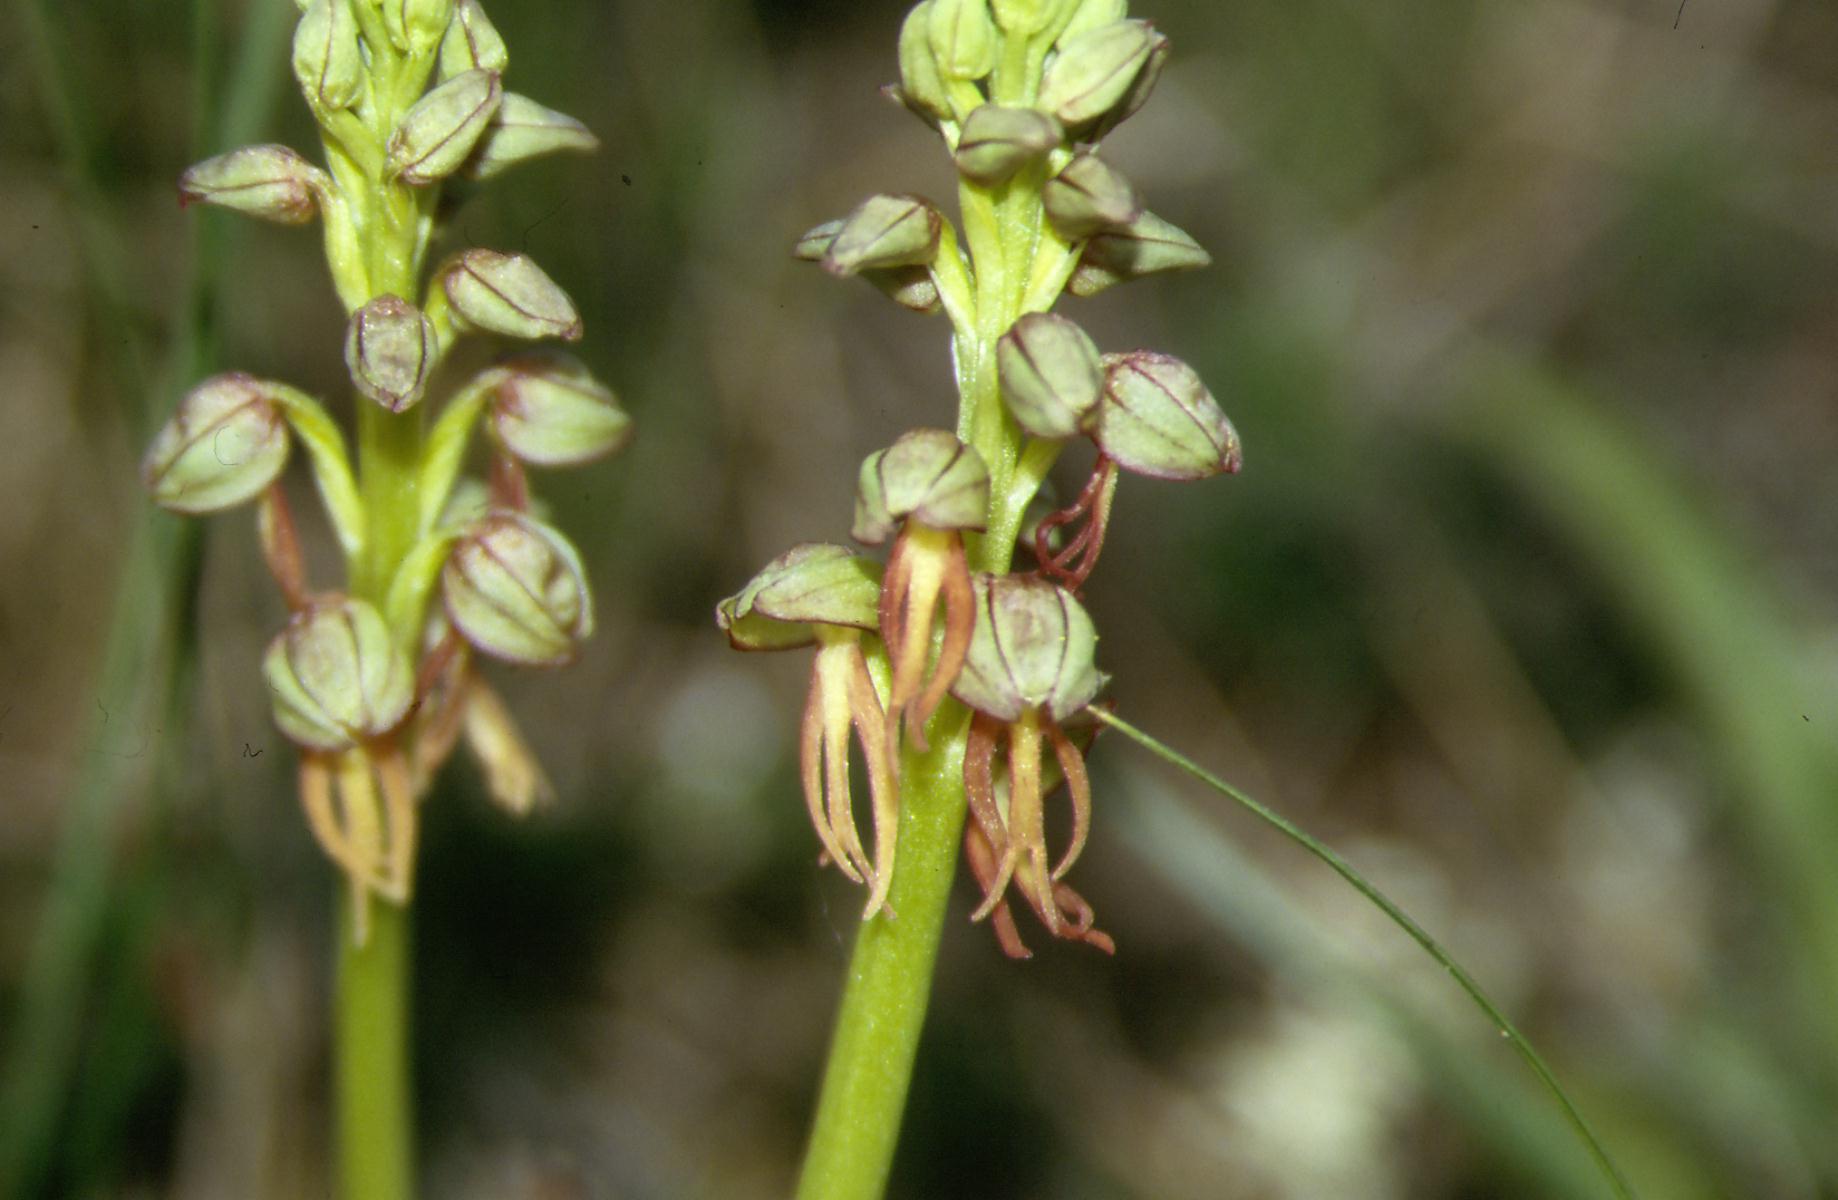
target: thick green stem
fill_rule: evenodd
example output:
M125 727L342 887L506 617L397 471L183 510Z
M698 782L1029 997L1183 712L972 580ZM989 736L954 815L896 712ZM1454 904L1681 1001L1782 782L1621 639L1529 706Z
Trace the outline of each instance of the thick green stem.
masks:
M409 1027L407 1006L410 957L409 915L407 909L390 904L372 905L367 938L361 946L355 938L353 904L348 899L340 929L336 1008L336 1113L341 1195L345 1200L406 1200L413 1195L412 1118L408 1047Z
M889 900L897 918L876 917L863 924L857 939L835 1029L819 1106L797 1194L799 1200L872 1200L882 1195L893 1159L944 922L966 810L962 779L965 715L952 704L952 717L934 723L934 730L948 723L951 735L935 740L932 753L903 755L899 859Z

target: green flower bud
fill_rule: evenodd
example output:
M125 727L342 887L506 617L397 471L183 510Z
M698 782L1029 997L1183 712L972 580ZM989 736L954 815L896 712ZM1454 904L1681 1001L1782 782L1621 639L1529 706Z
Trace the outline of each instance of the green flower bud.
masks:
M392 294L375 297L352 315L348 324L345 345L345 362L358 393L392 412L402 412L420 400L438 355L435 330L428 318L412 304Z
M362 93L367 72L359 44L357 23L347 0L313 0L305 8L296 28L293 44L293 72L310 107L328 111L345 109L356 103Z
M1071 320L1049 313L1035 313L1022 316L997 343L997 364L1003 398L1017 423L1032 436L1062 440L1082 431L1098 405L1103 388L1103 369L1097 347L1083 330Z
M1074 296L1087 297L1129 280L1153 273L1204 267L1212 262L1210 255L1186 232L1146 210L1137 219L1123 227L1103 231L1086 242L1079 264L1067 286Z
M948 87L941 72L929 32L932 0L925 0L910 11L902 26L898 50L901 79L900 93L902 101L933 123L952 118L953 112Z
M1057 44L1061 45L1095 29L1122 21L1126 16L1129 7L1126 0L1071 0L1076 6L1070 20L1057 37Z
M1042 200L1048 217L1062 236L1071 241L1084 239L1109 229L1127 227L1143 214L1143 206L1138 193L1125 177L1092 153L1077 155L1042 190Z
M330 193L331 177L282 144L246 146L190 166L178 179L181 207L200 202L216 205L282 224L305 224L318 213L319 198Z
M989 0L997 24L1007 33L1018 36L1030 36L1046 28L1063 8L1065 0Z
M610 389L596 381L580 362L558 354L524 356L502 364L503 378L492 393L490 416L493 431L501 445L517 458L533 465L554 467L577 465L613 453L631 440L631 422Z
M1171 51L1171 41L1157 30L1153 35L1149 56L1121 100L1109 111L1087 135L1095 143L1140 110L1150 97L1161 75Z
M1082 710L1102 688L1107 677L1095 667L1096 630L1088 614L1070 592L1036 575L978 576L974 579L976 620L967 659L950 691L964 704L1005 722L1018 721L1027 710L1045 709L1056 722Z
M521 95L505 92L495 115L465 165L466 175L479 180L491 179L513 165L558 152L589 152L599 148L599 141L582 123L570 116L547 108Z
M825 269L841 277L871 268L921 266L930 263L937 251L944 217L931 203L919 197L907 195L876 195L863 202L842 222L822 261Z
M965 119L954 157L958 171L966 178L985 186L1000 183L1060 145L1065 137L1064 129L1054 117L1035 109L984 105L972 111Z
M866 544L879 544L894 534L908 517L936 530L984 530L989 500L989 473L980 454L946 430L920 429L903 434L892 446L868 456L860 469L852 536Z
M923 265L860 270L858 274L901 306L922 314L932 314L941 307L940 294L928 268ZM803 261L822 262L844 224L842 219L826 222L806 232L795 244L793 256Z
M882 569L878 564L841 545L803 542L769 563L741 591L719 603L715 619L735 648L743 650L779 650L811 645L816 639L815 626L836 626L876 632Z
M592 608L585 571L576 551L560 532L521 513L500 510L485 517L456 541L441 574L445 613L462 636L478 650L511 662L529 665L558 665L569 661L593 629Z
M574 342L583 333L578 313L566 293L528 257L475 248L458 255L438 276L453 312L467 327L530 340L552 337Z
M439 72L442 79L451 78L470 70L481 69L502 73L508 67L508 53L505 43L477 0L455 0L452 19L439 48Z
M341 596L321 598L293 615L285 629L270 643L261 667L271 696L275 720L287 738L308 749L335 752L392 730L406 717L414 696L413 671L380 613L366 601Z
M1069 127L1079 126L1103 116L1125 97L1153 50L1153 30L1145 20L1120 20L1061 41L1058 54L1045 69L1038 101L1041 108L1054 114Z
M412 187L434 183L455 172L470 156L498 111L503 96L499 75L491 70L475 69L454 76L425 94L405 113L389 140L385 170Z
M1098 409L1094 437L1102 452L1129 471L1166 480L1196 480L1222 473L1235 473L1242 463L1238 434L1192 368L1175 357L1147 351L1106 356L1105 390Z
M221 511L243 503L264 491L282 472L290 450L289 433L270 384L241 372L208 378L185 394L172 418L157 433L142 463L142 477L156 503L172 511L194 515Z
M927 16L927 32L940 72L946 77L969 81L981 80L995 69L1000 37L989 11L987 0L930 0Z
M397 48L418 55L437 45L450 25L454 9L454 0L382 0L382 18L387 35Z

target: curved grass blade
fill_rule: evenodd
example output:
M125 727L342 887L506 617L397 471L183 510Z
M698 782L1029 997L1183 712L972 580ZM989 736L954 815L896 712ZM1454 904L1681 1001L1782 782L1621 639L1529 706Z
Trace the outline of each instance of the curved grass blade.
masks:
M1321 860L1405 932L1454 979L1508 1041L1558 1103L1564 1115L1619 1200L1636 1200L1632 1187L1542 1057L1481 986L1431 934L1331 848L1267 806L1126 721L1099 707L1091 708L1092 715L1167 762L1242 806Z

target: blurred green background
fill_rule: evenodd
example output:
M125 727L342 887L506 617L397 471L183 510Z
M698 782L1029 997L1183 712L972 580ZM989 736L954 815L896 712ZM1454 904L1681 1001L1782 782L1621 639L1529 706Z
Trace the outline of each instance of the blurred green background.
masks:
M1105 145L1160 211L1210 246L1215 268L1068 303L1106 349L1152 346L1198 365L1245 439L1244 474L1186 488L1129 479L1089 598L1120 710L1328 838L1450 945L1532 1034L1647 1197L1838 1197L1838 625L1838 472L1838 6L1815 0L1166 0L1134 6L1175 40L1157 98ZM790 260L792 239L876 190L950 196L950 166L928 131L875 93L893 75L899 0L498 0L513 88L585 119L604 151L521 169L459 209L442 242L531 252L578 300L589 332L579 351L637 416L639 441L614 462L537 482L592 565L603 631L572 670L495 674L558 783L559 803L520 824L494 811L465 761L430 798L416 918L422 1194L441 1197L781 1197L793 1178L859 898L816 858L794 779L803 656L739 657L711 627L712 604L793 541L846 535L856 462L909 426L950 422L946 328ZM139 449L188 381L233 366L339 396L341 322L314 234L177 209L172 181L188 162L247 140L306 144L311 128L285 70L291 3L13 2L0 13L0 877L0 1195L234 1200L325 1196L326 987L334 880L307 835L254 668L280 617L246 514L190 526L150 512L134 478ZM1115 737L1094 750L1097 827L1074 880L1120 945L1114 960L1037 935L1032 963L1008 963L982 928L949 930L892 1194L904 1198L1460 1198L1606 1195L1545 1095L1449 980L1320 866ZM330 544L312 530L320 582L333 578Z

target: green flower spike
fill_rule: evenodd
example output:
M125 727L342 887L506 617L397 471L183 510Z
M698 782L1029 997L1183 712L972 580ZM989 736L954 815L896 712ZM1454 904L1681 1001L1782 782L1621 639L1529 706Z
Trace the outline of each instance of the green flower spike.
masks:
M884 910L896 860L899 796L887 718L864 652L864 637L874 632L881 581L877 565L843 546L806 542L765 566L743 590L718 605L716 620L738 650L777 650L817 644L800 736L800 765L807 810L827 860L853 881L870 887L863 920ZM865 759L872 800L875 848L872 861L863 849L855 821L849 773L849 745L852 731Z
M989 473L980 455L946 430L927 429L908 432L891 447L867 457L860 471L852 536L867 544L879 544L897 532L879 597L879 628L893 663L887 718L891 732L905 713L907 734L920 750L926 747L924 727L961 669L972 638L971 579L961 533L985 528L989 496ZM934 624L942 616L943 629L935 664L932 660Z
M1000 944L1010 957L1029 957L1006 907L1005 893L1012 881L1053 936L1087 942L1108 953L1115 951L1111 938L1094 928L1092 907L1061 879L1076 861L1088 837L1091 818L1090 782L1081 753L1060 724L1087 706L1107 680L1093 662L1097 634L1088 615L1068 591L1036 576L979 576L975 583L976 630L965 667L952 693L975 711L966 747L964 778L972 821L966 827L965 852L985 897L971 920L991 918ZM1071 842L1057 864L1050 867L1044 827L1043 737L1050 746L1073 805ZM999 741L1006 744L1006 789L995 768Z

